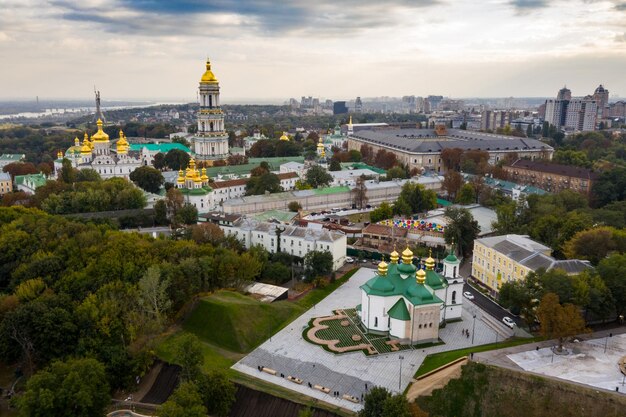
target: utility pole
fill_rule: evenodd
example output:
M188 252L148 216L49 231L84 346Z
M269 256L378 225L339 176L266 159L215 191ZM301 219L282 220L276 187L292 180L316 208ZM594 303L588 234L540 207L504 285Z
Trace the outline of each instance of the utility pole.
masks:
M404 358L401 354L399 357L400 361L400 365L399 380L399 392L401 392L401 388L402 370L402 362Z

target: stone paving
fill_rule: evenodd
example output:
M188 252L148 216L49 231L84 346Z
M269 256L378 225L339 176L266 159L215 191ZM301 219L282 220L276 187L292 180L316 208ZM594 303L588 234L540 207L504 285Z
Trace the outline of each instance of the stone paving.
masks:
M586 340L579 343L568 343L566 347L572 352L568 355L553 355L551 347L544 347L537 350L531 350L507 355L508 358L524 370L613 391L617 387L621 393L626 393L626 387L623 383L625 379L618 366L618 360L626 354L626 334L622 334L607 338Z
M501 324L492 320L484 321L483 316L488 314L464 298L463 321L448 324L438 333L445 344L423 349L416 349L371 356L367 356L360 352L336 355L304 340L302 334L311 318L332 315L335 309L353 308L360 303L360 287L376 273L372 269L361 268L348 281L319 303L234 365L233 369L338 406L356 411L362 409L362 403L356 404L332 395L332 391L338 391L341 396L347 394L360 399L372 386L382 386L393 392L403 392L424 359L429 354L464 348L472 346L472 337L463 336L463 329L467 329L471 332L474 325L474 345L489 344L513 335L513 331ZM308 387L310 382L312 386L318 384L330 389L331 395ZM257 370L260 365L276 370L278 377ZM299 385L287 380L286 376L293 376L304 380L303 384Z

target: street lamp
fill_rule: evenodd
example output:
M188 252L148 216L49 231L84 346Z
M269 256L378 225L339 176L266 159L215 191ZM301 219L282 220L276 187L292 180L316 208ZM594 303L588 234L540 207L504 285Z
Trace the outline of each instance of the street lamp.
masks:
M399 382L399 392L401 392L401 382L402 374L401 376L402 368L402 361L404 358L401 354L399 357L400 361L400 365Z
M473 316L473 320L472 337L472 346L474 343L475 326L476 315L474 312Z

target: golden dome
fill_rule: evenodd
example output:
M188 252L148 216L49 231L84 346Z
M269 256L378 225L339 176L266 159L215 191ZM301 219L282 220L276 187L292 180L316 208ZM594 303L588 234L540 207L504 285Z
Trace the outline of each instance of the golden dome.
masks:
M185 182L183 171L181 168L178 173L178 176L177 183L181 184Z
M416 274L416 279L417 283L422 285L425 283L426 275L425 271L423 269L419 269Z
M57 156L58 159L62 159L63 157L63 155L62 151L58 151Z
M86 139L85 139L81 148L80 151L82 155L86 155L91 154L92 150L90 146L89 141Z
M435 265L435 261L432 257L432 250L431 248L429 252L429 256L424 262L427 269L431 270L434 269Z
M202 174L201 179L203 182L207 182L209 179L209 178L206 173L206 168L202 168Z
M109 140L109 135L105 133L102 129L103 123L101 119L98 119L97 123L97 127L98 129L96 133L91 136L91 140L94 141L99 141L108 142Z
M283 134L280 138L281 141L289 141L289 138L285 132L283 132Z
M409 249L408 245L405 250L402 253L402 259L403 263L407 264L411 264L413 260L413 252Z
M125 153L127 153L129 149L129 144L125 137L125 136L122 130L120 130L119 133L119 138L116 144L118 154Z
M391 251L390 257L391 263L397 264L399 259L399 254L394 247L394 251L392 253Z
M211 66L210 61L211 60L207 59L206 64L206 70L204 74L203 74L201 78L200 83L215 84L219 83L217 79L211 70Z
M378 265L378 271L379 275L384 276L387 274L388 269L388 265L383 259Z

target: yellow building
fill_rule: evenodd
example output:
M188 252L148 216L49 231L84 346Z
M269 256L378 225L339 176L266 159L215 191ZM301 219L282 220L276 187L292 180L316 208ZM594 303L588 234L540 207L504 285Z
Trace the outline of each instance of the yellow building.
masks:
M10 174L2 172L0 172L0 196L1 196L7 193L12 192L12 182Z
M592 266L586 261L578 260L557 260L552 257L550 248L523 235L504 235L478 239L474 240L474 246L471 276L489 289L493 295L497 294L502 284L523 279L531 272L537 271L541 268L548 270L556 268L562 269L569 274L577 274Z

